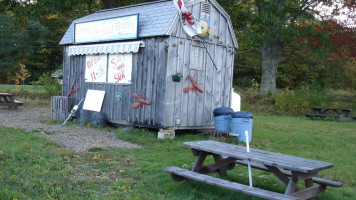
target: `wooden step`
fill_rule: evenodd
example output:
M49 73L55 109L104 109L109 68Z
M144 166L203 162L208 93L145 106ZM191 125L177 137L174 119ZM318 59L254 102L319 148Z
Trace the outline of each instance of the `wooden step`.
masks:
M239 192L258 197L267 199L276 200L297 200L298 198L287 195L282 194L257 188L229 181L202 174L190 171L191 170L184 169L177 167L166 167L164 170L172 175L186 178L187 179L194 180L220 187L234 191Z
M19 105L23 105L23 102L15 100L14 101L15 103Z
M340 187L344 184L343 183L335 181L333 181L321 178L315 177L313 177L312 180L313 182L318 184L321 185L335 187ZM256 163L250 162L251 167L261 170L265 171L269 171L264 165ZM246 166L248 165L246 161L244 161L238 160L234 162L240 165ZM280 170L282 173L288 176L291 176L291 172L288 170Z

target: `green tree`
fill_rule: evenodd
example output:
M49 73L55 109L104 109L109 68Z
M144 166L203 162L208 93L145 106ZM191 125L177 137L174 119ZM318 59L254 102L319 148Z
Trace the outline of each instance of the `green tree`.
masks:
M1 17L0 24L0 83L5 83L7 80L8 69L12 66L14 65L13 60L14 55L16 55L18 51L17 50L16 46L10 45L8 45L7 41L11 41L15 39L15 35L10 31L8 30L13 30L18 28L15 26L9 13L0 13L0 19Z
M268 92L266 91L276 92L276 86L277 72L284 48L288 42L295 40L301 34L301 30L298 25L306 21L314 20L317 13L318 15L317 5L322 4L332 5L335 1L323 0L234 0L233 2L229 2L220 0L219 2L228 12L231 16L235 29L239 31L243 31L250 37L253 42L259 46L261 58L261 74L262 72L260 91ZM355 6L355 3L345 0L344 5L351 6Z

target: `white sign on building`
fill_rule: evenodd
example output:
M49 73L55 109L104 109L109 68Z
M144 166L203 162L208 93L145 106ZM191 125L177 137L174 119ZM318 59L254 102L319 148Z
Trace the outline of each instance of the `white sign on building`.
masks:
M128 54L110 54L109 57L108 76L108 83L131 83L132 63L132 54L130 53Z
M86 58L85 80L87 82L106 82L107 68L107 55L105 54L96 54L94 55L87 55Z
M138 33L139 14L134 15L103 20L95 21L80 23L75 23L75 31L74 36L75 43L95 42L115 40L129 39L133 39L138 38Z

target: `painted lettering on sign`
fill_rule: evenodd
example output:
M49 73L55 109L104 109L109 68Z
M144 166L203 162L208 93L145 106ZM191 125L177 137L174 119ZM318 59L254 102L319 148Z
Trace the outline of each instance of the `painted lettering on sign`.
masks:
M132 63L132 54L114 54L109 56L109 60L110 60L109 64L108 77L108 82L111 83L131 83Z
M136 15L128 16L116 18L102 20L89 22L79 23L75 24L75 43L91 42L102 41L125 39L138 38L138 32L139 14Z
M125 71L124 70L120 70L118 74L117 72L114 77L116 80L115 84L116 83L118 83L125 78Z
M86 65L85 76L86 82L106 82L106 76L107 72L106 68L107 56L104 54L97 54L93 55L87 55L86 58Z
M124 59L123 56L117 55L117 56L111 59L111 63L113 68L113 70L117 70L118 71L124 68L125 66L124 60L122 59Z
M87 65L88 69L90 69L96 64L100 61L100 56L101 55L97 54L92 57L94 58L91 58L91 59L87 61Z

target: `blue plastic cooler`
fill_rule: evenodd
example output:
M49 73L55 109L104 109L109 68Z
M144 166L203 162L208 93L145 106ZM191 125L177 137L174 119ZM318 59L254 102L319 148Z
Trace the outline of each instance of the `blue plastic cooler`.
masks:
M236 112L231 114L232 120L232 133L237 133L239 134L238 139L241 142L245 142L246 144L246 140L245 131L248 131L249 139L249 143L251 143L252 137L252 132L253 118L253 114L249 112L243 111L239 112Z
M221 107L214 109L213 113L214 115L215 130L226 132L230 132L231 122L231 115L234 111L231 108L227 107Z

